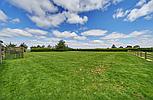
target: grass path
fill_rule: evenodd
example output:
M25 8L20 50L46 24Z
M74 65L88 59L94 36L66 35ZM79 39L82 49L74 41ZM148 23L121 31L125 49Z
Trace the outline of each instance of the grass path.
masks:
M138 100L153 100L153 63L129 54L127 53L111 53L89 52L51 52L49 53L27 53L23 59L9 60L5 61L4 65L0 65L0 100L62 100L106 100Z

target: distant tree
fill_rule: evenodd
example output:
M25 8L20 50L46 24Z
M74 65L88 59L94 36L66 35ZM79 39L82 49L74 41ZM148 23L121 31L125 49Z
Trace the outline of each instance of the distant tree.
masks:
M114 43L112 46L112 48L117 48Z
M129 45L125 48L131 48L133 47Z
M135 46L132 47L134 48L140 48L140 46L139 45L135 45Z
M3 44L3 41L0 40L0 45L2 48Z
M123 46L121 46L118 48L123 48Z
M45 45L42 45L42 48L45 48Z
M46 46L49 48L52 48L52 46L50 45Z
M29 48L38 48L36 46L32 46Z
M24 47L26 49L29 47L24 43L22 43L21 42L20 47Z
M55 47L56 50L64 50L68 49L68 46L66 45L64 40L60 40L56 46Z
M39 45L37 45L37 48L41 48L41 46Z
M0 40L0 44L4 43L2 42L4 41Z
M14 44L13 45L10 41L10 44L6 45L6 47L16 47L18 45Z
M5 48L3 44L3 41L0 40L0 48L1 50L0 51L4 51L4 47Z
M25 43L21 43L20 46L21 47L25 48L24 49L24 51L25 53L28 47Z

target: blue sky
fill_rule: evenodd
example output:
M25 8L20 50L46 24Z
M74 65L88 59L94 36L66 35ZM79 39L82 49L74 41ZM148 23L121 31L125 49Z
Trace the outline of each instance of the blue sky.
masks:
M28 46L39 45L54 45L61 39L65 40L67 44L71 47L76 48L104 48L111 47L112 44L115 44L116 46L139 45L142 47L153 47L153 0L42 0L0 0L0 39L7 43L11 42L19 45L20 43L25 42Z

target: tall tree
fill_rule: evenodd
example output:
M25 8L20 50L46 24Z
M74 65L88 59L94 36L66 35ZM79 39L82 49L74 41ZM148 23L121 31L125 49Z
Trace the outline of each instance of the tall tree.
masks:
M118 47L121 48L125 48L122 46Z
M45 45L42 45L42 48L45 48Z
M52 46L50 45L48 45L47 48L52 48Z
M68 46L66 45L64 40L60 40L56 46L55 47L56 50L64 50L68 49Z
M131 48L133 47L129 45L125 48Z
M0 40L0 45L2 48L3 44L3 41Z
M117 48L114 43L112 46L112 48Z
M21 43L20 46L21 47L25 48L24 49L24 53L26 51L28 47L25 43Z
M134 48L140 48L140 46L139 45L135 45L135 46L132 47Z
M37 48L41 48L41 46L39 45L37 45Z
M18 45L14 44L13 45L10 41L10 44L6 45L6 47L16 47Z

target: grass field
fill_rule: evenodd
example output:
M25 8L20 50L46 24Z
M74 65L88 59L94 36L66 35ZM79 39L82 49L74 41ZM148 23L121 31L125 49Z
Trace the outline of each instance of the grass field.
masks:
M6 60L3 65L0 65L0 100L153 100L153 62L148 62L145 60L127 53L116 53L84 52L51 52L49 53L27 53L23 59L10 60Z

